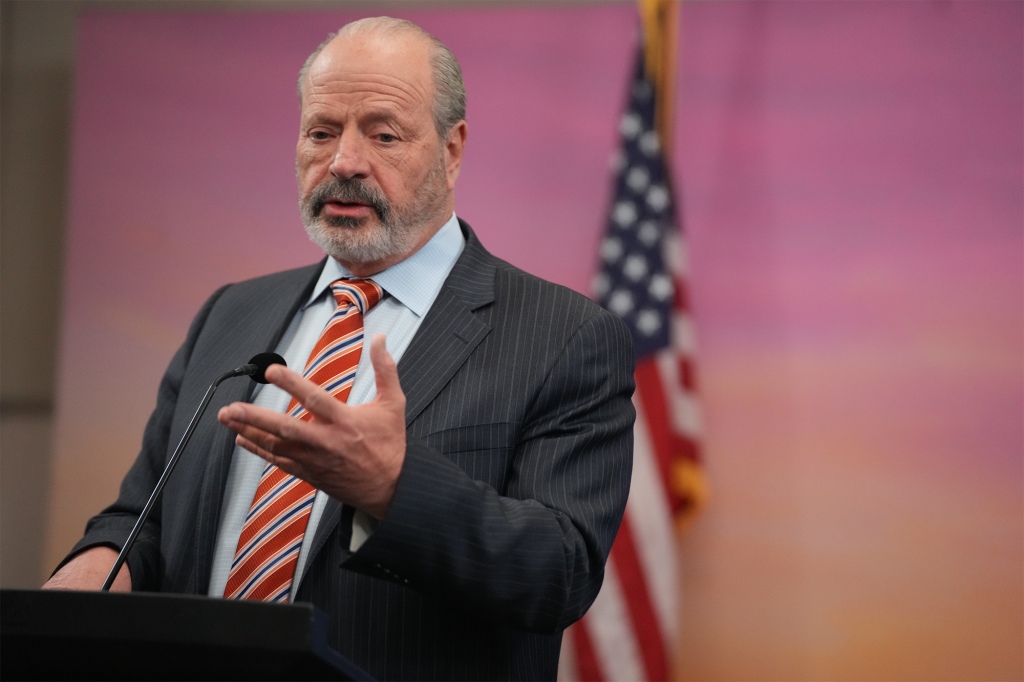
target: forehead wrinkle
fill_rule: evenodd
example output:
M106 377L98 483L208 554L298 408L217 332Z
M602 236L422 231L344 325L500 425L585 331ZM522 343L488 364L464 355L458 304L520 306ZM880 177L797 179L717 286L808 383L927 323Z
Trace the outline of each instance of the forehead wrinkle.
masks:
M400 79L391 79L392 83L386 83L376 79L356 80L341 78L313 85L307 95L306 107L321 106L330 108L341 107L360 109L381 107L396 110L389 115L395 118L406 118L422 111L429 117L430 102L425 98L420 90L409 86ZM342 97L344 101L331 101L338 96Z

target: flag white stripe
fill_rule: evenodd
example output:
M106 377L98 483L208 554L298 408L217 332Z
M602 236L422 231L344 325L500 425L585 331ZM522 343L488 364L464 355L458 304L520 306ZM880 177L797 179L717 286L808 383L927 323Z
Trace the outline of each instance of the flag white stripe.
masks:
M605 578L601 591L588 613L587 621L595 655L603 678L611 682L621 682L647 679L635 633L632 628L631 618L613 560L606 564Z
M670 351L659 351L655 356L655 360L666 396L674 431L681 435L693 438L698 437L702 432L701 415L696 397L682 386L679 377L680 370L678 357Z
M676 630L677 579L674 529L671 522L672 513L647 427L646 415L639 395L635 393L633 402L637 410L637 419L634 428L634 458L631 489L625 520L629 525L654 611L657 615L667 650L671 648Z
M561 646L556 679L560 682L577 682L579 678L576 656L576 650L574 644L575 628L583 627L582 623L573 626L564 632Z
M691 359L695 357L697 349L697 343L692 320L688 315L677 313L673 315L671 323L672 327L672 348L678 355L684 358Z

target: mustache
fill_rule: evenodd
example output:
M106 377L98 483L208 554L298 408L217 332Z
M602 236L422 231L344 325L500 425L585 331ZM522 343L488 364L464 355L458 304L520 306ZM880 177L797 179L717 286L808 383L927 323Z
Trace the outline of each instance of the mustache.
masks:
M311 192L308 202L308 207L311 217L318 216L326 204L331 201L346 203L359 203L368 205L373 208L382 222L386 222L390 214L390 207L385 196L379 189L369 186L362 180L356 178L344 180L332 177L332 179L319 185Z

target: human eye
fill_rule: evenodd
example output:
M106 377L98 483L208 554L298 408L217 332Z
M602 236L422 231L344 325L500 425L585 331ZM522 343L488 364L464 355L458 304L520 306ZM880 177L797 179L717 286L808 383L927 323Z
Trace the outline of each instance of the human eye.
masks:
M309 131L308 136L311 140L316 141L325 141L331 138L331 133L326 130L317 128Z
M383 145L389 146L401 141L401 129L396 123L392 117L387 115L378 115L371 118L367 123L365 130L367 137Z

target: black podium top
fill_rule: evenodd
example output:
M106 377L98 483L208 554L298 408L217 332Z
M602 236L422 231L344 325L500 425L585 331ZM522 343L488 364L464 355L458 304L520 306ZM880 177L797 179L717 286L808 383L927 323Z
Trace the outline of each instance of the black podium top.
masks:
M0 590L2 633L0 648L0 677L5 680L373 680L369 675L328 646L326 616L309 604L277 604L217 599L200 596L141 593L132 594L41 590Z

